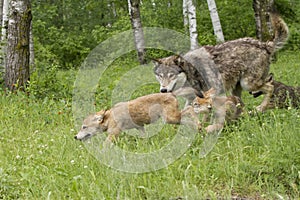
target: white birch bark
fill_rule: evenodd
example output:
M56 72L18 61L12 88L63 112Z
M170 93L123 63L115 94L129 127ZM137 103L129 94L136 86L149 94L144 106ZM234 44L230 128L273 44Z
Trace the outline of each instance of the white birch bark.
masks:
M272 10L274 5L274 1L272 0L253 0L253 7L255 15L256 29L256 35L259 40L263 41L267 41L271 39L272 39L273 34L273 30L270 17L270 13Z
M145 64L145 46L144 35L143 31L142 26L140 15L139 6L139 0L128 0L130 13L131 22L134 36L136 49L137 49L139 62L142 64Z
M8 21L9 5L9 0L3 0L3 9L2 16L3 14L2 23L2 28L1 37L1 41L5 41L7 37L7 25Z
M1 26L2 26L1 35L0 58L0 65L1 63L0 73L5 73L5 69L4 64L5 66L6 52L7 34L8 15L9 13L9 0L1 0L2 2L2 7Z
M128 0L127 4L128 2L128 8L129 16L131 16L131 4L130 0Z
M257 39L261 40L262 38L262 28L260 12L261 8L260 10L260 1L258 0L253 0L253 6L255 19L256 27L256 35Z
M183 12L183 21L185 29L187 30L188 24L189 24L188 21L188 13L187 4L187 0L183 0L183 8L182 6Z
M187 6L188 17L189 23L190 42L190 49L193 50L199 48L197 39L198 37L197 28L196 13L196 9L193 3L193 0L186 0Z
M216 37L218 43L221 43L225 41L219 17L217 10L217 6L216 5L215 0L207 0L208 6L210 13L211 18L214 31L214 33Z

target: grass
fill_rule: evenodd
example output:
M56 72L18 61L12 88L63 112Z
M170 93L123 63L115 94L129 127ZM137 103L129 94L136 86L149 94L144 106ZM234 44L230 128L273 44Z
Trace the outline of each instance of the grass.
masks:
M20 93L14 94L6 94L0 91L0 185L0 199L175 199L180 197L184 199L194 199L244 197L255 199L300 199L300 115L299 110L293 109L287 110L273 109L263 114L245 115L236 123L228 126L224 129L217 143L209 154L203 158L199 156L203 139L201 134L197 135L191 146L182 156L169 166L159 170L141 174L120 172L103 164L90 154L82 142L75 141L73 137L76 133L72 116L71 102L66 99L56 100L49 98L40 99ZM162 132L147 140L140 139L136 136L121 135L118 146L131 151L142 152L159 149L173 138L178 127L166 126ZM291 85L300 85L299 53L283 52L278 55L278 61L271 66L271 70L275 75L276 79ZM110 70L117 69L112 77L105 76L102 82L108 84L107 91L103 88L98 91L97 96L99 102L105 94L105 101L100 102L97 108L104 105L109 106L109 99L110 91L117 82L110 82L130 68L130 62L119 60ZM244 100L249 111L262 99L254 99L244 92ZM146 91L153 92L158 85L144 86L142 93ZM126 67L122 68L116 67L125 63Z

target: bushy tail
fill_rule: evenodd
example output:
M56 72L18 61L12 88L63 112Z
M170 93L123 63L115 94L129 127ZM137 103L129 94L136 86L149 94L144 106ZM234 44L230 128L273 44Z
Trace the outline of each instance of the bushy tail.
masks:
M288 39L289 34L289 30L288 27L282 18L276 13L271 13L271 18L274 31L274 37L273 41L274 45L274 50L277 50L282 48Z

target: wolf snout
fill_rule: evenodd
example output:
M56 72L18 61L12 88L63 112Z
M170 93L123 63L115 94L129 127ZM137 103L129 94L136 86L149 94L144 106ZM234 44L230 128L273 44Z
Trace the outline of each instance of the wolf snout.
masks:
M74 136L74 139L78 140L82 140L81 141L89 138L90 136L91 138L91 134L86 134L82 136L78 135Z
M162 93L167 93L169 91L165 88L163 88L159 91Z

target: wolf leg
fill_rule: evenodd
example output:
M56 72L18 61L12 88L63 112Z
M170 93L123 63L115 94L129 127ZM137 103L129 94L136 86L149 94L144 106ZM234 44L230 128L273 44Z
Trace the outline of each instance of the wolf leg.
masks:
M270 83L265 83L265 84L262 88L258 89L263 92L264 93L265 93L264 99L263 100L261 104L257 107L256 106L257 111L262 112L266 110L270 102L270 100L272 96L274 90L274 86Z

